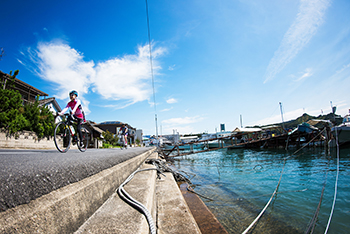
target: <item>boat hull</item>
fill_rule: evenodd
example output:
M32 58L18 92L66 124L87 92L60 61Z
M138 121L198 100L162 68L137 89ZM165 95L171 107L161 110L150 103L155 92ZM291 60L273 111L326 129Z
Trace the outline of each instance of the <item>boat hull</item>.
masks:
M349 143L350 141L350 126L339 126L332 128L332 133L334 137L336 137L336 132L338 136L338 143L341 144Z

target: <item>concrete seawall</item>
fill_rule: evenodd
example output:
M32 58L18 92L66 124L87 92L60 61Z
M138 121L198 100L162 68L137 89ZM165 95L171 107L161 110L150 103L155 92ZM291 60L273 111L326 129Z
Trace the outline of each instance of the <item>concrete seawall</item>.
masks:
M116 188L152 154L155 149L154 147L148 151L108 169L104 170L99 173L75 183L66 186L36 199L32 201L28 204L24 204L5 211L0 213L0 233L71 233L77 230L114 192Z
M97 150L90 152L94 154L98 153L111 154L117 158L127 155L134 155L130 158L84 179L57 189L26 204L19 205L0 213L0 233L131 233L149 233L149 225L144 215L121 199L115 191L123 181L138 168L153 170L138 172L131 181L124 186L125 190L134 198L145 206L152 215L158 233L227 233L202 202L195 202L184 198L172 174L167 172L165 176L158 177L154 165L145 163L145 159L158 159L157 148L129 149L124 151L116 150ZM73 153L68 157L80 155L85 157L79 158L79 162L90 155ZM185 201L198 205L190 207ZM111 157L106 157L106 161L111 161ZM213 230L213 225L220 227ZM194 217L192 212L198 214Z

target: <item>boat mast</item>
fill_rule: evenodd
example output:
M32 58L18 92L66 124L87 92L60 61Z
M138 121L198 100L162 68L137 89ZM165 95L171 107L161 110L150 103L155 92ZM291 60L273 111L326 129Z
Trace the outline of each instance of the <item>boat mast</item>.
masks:
M241 128L243 128L242 121L242 115L240 115L240 122Z
M285 129L283 116L282 105L282 104L283 103L279 102L281 114L282 119L283 129Z

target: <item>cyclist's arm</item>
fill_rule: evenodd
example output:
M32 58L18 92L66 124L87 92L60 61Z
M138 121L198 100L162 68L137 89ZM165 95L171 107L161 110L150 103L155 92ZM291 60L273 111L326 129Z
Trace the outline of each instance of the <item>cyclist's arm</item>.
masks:
M57 114L62 115L69 109L69 108L67 105L62 111Z

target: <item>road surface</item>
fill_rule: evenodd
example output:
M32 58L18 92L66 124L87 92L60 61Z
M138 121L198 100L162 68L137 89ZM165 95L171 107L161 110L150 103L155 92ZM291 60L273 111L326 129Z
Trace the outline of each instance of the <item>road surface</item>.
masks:
M150 150L150 148L143 147L141 148L129 148L125 150L117 149L89 149L83 153L76 149L72 149L65 153L61 153L56 150L18 150L0 149L0 212L7 210L21 204L25 204L45 194L62 187L81 180L136 156Z

